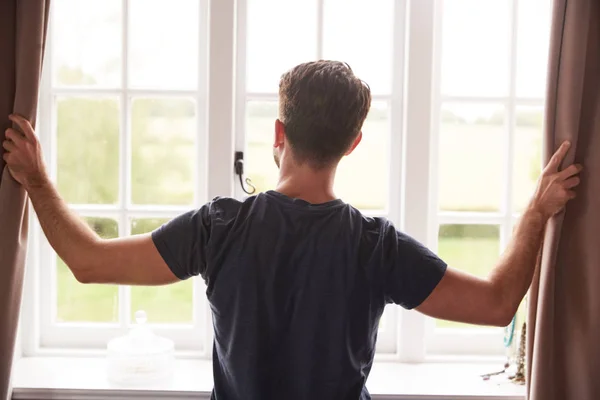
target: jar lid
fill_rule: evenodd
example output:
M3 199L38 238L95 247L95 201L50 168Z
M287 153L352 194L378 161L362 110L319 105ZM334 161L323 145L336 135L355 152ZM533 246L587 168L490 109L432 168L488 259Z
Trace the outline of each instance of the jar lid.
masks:
M124 355L150 355L166 353L174 350L174 343L170 340L154 334L148 325L146 325L147 319L146 311L140 310L135 313L136 323L127 335L113 339L108 343L107 348L109 352Z

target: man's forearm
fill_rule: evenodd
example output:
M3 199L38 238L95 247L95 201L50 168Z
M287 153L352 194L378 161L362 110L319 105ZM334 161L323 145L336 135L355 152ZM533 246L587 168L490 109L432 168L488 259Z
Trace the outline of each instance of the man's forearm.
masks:
M60 196L53 184L48 179L26 188L42 228L49 242L56 252L76 275L79 270L87 268L92 260L91 250L94 248L94 244L98 242L99 238L96 234L84 221L68 208L67 204Z
M498 265L491 273L489 278L498 290L502 306L515 313L523 298L526 294L531 284L537 263L537 258L541 249L546 225L548 218L535 209L529 208L522 216L514 232L513 236Z

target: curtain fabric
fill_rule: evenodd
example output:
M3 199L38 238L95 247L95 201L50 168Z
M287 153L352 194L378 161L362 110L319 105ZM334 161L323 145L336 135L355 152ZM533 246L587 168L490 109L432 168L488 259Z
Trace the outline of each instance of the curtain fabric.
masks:
M47 27L50 0L0 0L0 143L4 140L5 131L9 126L8 115L12 113L20 114L34 122L36 114L39 85ZM28 212L26 195L23 189L13 180L5 166L4 160L0 158L0 342L0 399L8 399L10 395L10 379L21 301L27 241ZM0 155L4 152L0 146Z
M528 300L528 380L527 391L529 400L600 400L600 206L600 146L600 2L596 0L555 0L554 6L550 47L545 128L545 142L544 157L546 162L563 140L570 140L573 146L564 163L577 162L583 164L582 181L577 191L578 197L569 203L565 212L549 222L539 264Z

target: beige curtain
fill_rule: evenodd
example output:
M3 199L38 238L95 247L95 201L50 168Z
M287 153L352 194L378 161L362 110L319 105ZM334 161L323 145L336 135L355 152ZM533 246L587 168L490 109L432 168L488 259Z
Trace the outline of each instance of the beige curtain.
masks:
M533 400L600 400L600 0L555 0L551 36L546 114L545 149L545 162L563 140L570 139L573 145L565 163L578 162L583 164L582 183L578 191L578 198L568 205L565 213L551 221L547 230L541 260L529 297L528 362L528 399Z
M0 142L4 140L4 132L9 127L8 114L17 113L33 120L36 115L38 92L47 27L50 0L0 0ZM28 211L25 192L11 177L5 166L5 162L0 158L0 317L0 399L8 399L10 395L10 378L21 300L27 240ZM0 155L3 150L0 146Z

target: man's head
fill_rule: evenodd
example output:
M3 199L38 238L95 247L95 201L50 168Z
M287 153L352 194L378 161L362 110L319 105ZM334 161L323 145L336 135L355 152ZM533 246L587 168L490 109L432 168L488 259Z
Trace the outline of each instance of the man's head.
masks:
M336 165L343 156L350 153L358 144L362 136L361 129L371 105L371 94L368 85L356 77L350 67L343 62L322 60L298 65L287 72L281 78L279 88L279 118L276 123L276 134L274 148L274 156L278 166L283 150L290 153L295 163L309 166L317 170Z

